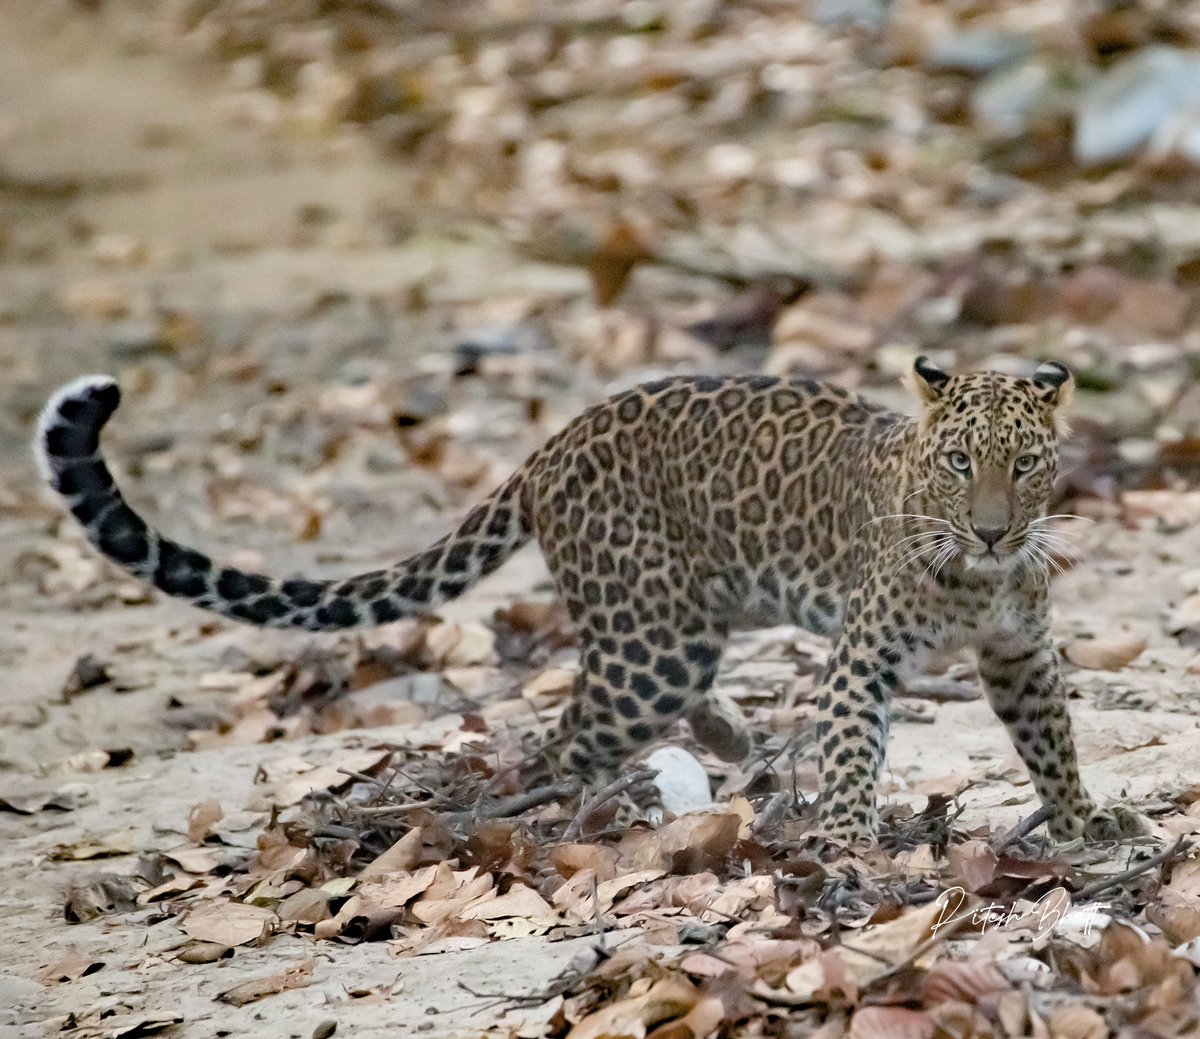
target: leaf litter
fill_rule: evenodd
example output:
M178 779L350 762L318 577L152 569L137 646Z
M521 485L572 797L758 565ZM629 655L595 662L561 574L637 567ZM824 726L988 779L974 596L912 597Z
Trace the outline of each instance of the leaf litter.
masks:
M1138 789L1164 844L1050 849L1025 826L995 830L963 820L1030 803L1023 774L1000 759L932 774L907 760L908 724L981 699L977 678L954 663L910 688L900 710L884 847L860 856L811 838L812 682L829 647L790 633L787 648L753 636L733 646L727 684L766 742L745 771L690 756L704 780L660 819L641 802L653 781L634 772L599 795L560 777L522 784L530 737L552 725L575 683L570 624L533 578L487 617L448 616L312 646L228 640L161 713L198 753L262 752L249 795L216 791L156 825L64 838L48 854L69 863L144 854L130 871L80 877L63 899L66 919L178 934L177 963L226 964L297 941L313 956L221 992L234 1007L319 980L323 949L377 943L398 958L584 935L591 948L541 991L491 991L499 1006L542 1002L545 1035L1185 1035L1194 1027L1197 800L1184 781L1162 782L1161 734L1144 736L1131 716L1157 697L1191 712L1200 616L1195 576L1200 408L1195 392L1196 237L1184 205L1194 187L1188 48L1200 43L1194 19L1168 5L1077 13L1056 2L1015 5L808 5L803 21L780 5L563 4L546 25L511 5L428 12L392 4L254 6L220 0L177 9L182 46L229 72L223 103L280 148L297 133L343 147L348 126L399 158L415 204L452 224L503 226L520 263L549 261L577 277L475 300L441 270L371 295L328 289L238 338L198 309L143 316L144 303L117 273L153 264L154 246L133 235L96 234L86 245L100 271L55 290L68 315L106 330L137 405L170 414L193 397L249 388L246 408L196 448L167 435L120 445L149 494L184 470L210 467L203 491L187 502L247 536L250 563L284 539L324 565L358 564L358 531L443 520L601 391L671 367L749 367L828 378L885 395L919 347L968 365L1052 352L1074 366L1084 390L1063 493L1066 510L1087 515L1084 562L1064 553L1065 662L1088 700L1119 711L1114 798L1144 765L1156 786ZM111 572L65 527L47 530L13 561L13 577L74 618L151 603L147 590ZM220 625L187 619L168 632L132 632L94 654L73 649L54 694L82 709L110 694L138 695L137 655L161 662L221 635ZM340 257L418 237L428 225L382 198L359 239L338 213L300 206L293 244L301 250L342 241ZM1148 570L1155 554L1181 579L1161 594L1161 616L1121 617L1122 570ZM114 1005L65 1023L77 1035L153 1034L181 1020ZM371 352L414 313L448 336L409 370ZM58 756L44 771L99 776L138 759L119 742ZM0 807L36 823L87 801L67 786L50 795L6 790ZM1072 153L1082 166L1122 154L1140 161L1062 180ZM58 521L5 489L0 514ZM87 978L85 953L53 963L49 977ZM252 241L228 239L226 254L253 253ZM748 125L764 131L753 149L736 132ZM357 321L361 339L336 338Z

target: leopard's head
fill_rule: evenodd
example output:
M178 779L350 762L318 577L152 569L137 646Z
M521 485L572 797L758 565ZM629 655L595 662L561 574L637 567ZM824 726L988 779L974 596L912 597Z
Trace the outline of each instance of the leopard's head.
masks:
M1053 537L1044 525L1057 471L1059 437L1064 428L1062 411L1074 392L1074 382L1066 367L1054 361L1044 363L1027 379L990 371L950 376L922 356L914 363L910 383L923 401L915 457L919 466L915 481L926 510L943 536L939 542L948 559L960 558L965 569L997 570L1044 558Z

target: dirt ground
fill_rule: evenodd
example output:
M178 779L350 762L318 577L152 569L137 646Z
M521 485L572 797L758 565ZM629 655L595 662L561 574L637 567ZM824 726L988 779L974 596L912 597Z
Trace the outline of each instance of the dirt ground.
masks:
M262 773L294 758L336 763L379 747L443 747L507 680L502 667L472 659L428 693L419 715L365 727L229 733L238 686L218 681L248 660L289 660L311 652L352 653L352 641L246 630L147 594L98 563L41 490L27 446L39 405L59 383L89 370L115 374L127 393L105 443L134 502L180 540L279 572L350 573L423 547L567 418L608 390L666 369L756 367L761 359L672 340L674 353L602 363L525 339L460 378L464 342L519 328L530 300L586 300L592 285L585 267L538 261L489 223L430 218L410 196L410 174L364 133L274 135L231 112L227 79L134 26L128 8L84 17L66 5L0 5L0 516L0 801L21 810L0 812L0 1035L310 1036L331 1020L340 1035L541 1035L554 1008L474 992L526 995L544 989L596 937L526 937L401 958L385 941L345 944L285 934L212 963L184 963L174 954L187 939L176 918L147 906L74 924L63 920L66 892L186 843L192 806L214 800L234 814L254 802ZM1200 573L1200 502L1176 484L1164 500L1085 499L1079 563L1055 580L1056 635L1068 649L1146 643L1114 669L1069 666L1076 730L1087 783L1102 801L1125 799L1148 809L1194 784L1200 737L1196 709ZM1037 806L1025 775L985 702L910 700L892 732L885 796L920 810L931 794L957 795L965 809L956 826L1011 827ZM723 679L765 724L773 710L755 692L792 686L798 633L780 629L739 637ZM528 550L443 616L469 630L515 602L547 603L551 594L540 558ZM310 983L239 1007L216 999L239 983L301 966L315 956ZM88 655L103 663L109 680L70 692L69 678ZM690 280L651 270L639 292L669 297ZM396 441L395 413L417 415L415 440ZM903 403L886 371L867 391ZM611 947L641 940L635 926L608 935ZM379 228L390 218L410 229L393 242ZM1084 414L1126 406L1086 398ZM254 847L249 823L227 843ZM537 666L569 662L569 651L535 660ZM811 767L799 769L801 792L811 794Z

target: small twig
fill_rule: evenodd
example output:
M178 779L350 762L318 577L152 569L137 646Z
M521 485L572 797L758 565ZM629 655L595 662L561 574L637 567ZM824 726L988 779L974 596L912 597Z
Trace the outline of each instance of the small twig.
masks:
M795 802L794 792L789 791L779 791L772 795L762 810L755 819L751 827L751 833L756 836L772 830L781 820L787 811Z
M481 807L477 815L483 818L502 818L517 815L531 808L568 797L577 792L579 788L578 780L569 779L560 783L536 787L530 790Z
M344 768L338 768L337 772L347 776L358 781L370 784L370 785L384 788L392 782L396 774L394 770L386 783L377 777L356 771Z
M794 733L786 739L779 749L759 762L757 769L745 784L745 788L753 788L769 771L773 771L774 764L789 751L798 740Z
M967 702L979 699L982 695L982 690L978 681L966 681L944 676L920 676L906 681L899 695L917 699L925 699L937 702Z
M564 832L563 841L568 842L576 840L580 837L583 828L590 816L610 800L632 787L655 778L659 774L657 769L639 769L618 778L584 801L576 815Z
M1099 880L1082 888L1073 894L1072 899L1073 903L1081 903L1112 887L1122 885L1128 881L1146 873L1158 866L1167 863L1183 850L1190 845L1182 834L1169 848L1129 869L1111 877Z
M994 852L999 855L1012 845L1027 836L1042 823L1046 822L1053 816L1055 811L1052 807L1044 805L1023 819L1002 837L993 847Z

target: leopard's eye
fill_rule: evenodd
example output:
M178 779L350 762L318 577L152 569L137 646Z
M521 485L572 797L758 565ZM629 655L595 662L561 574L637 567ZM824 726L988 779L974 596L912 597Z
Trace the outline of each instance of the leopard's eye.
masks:
M971 461L968 455L961 451L950 451L947 457L950 465L956 472L963 474L969 474L971 471Z
M1014 473L1022 475L1029 473L1036 467L1038 460L1038 456L1031 454L1026 454L1017 458L1014 463Z

